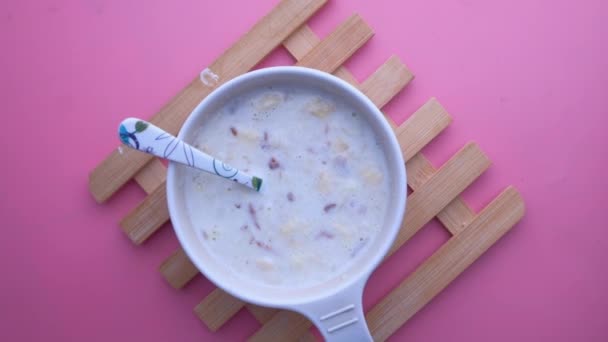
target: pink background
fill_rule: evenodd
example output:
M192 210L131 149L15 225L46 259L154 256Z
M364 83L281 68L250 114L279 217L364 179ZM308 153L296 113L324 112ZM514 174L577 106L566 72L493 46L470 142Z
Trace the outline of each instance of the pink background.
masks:
M391 54L397 54L418 76L385 110L400 123L431 96L436 96L455 119L450 128L425 151L438 166L468 141L476 140L495 163L464 196L477 211L510 183L518 187L527 201L527 215L520 224L392 337L398 341L608 341L608 227L606 223L608 144L606 137L608 85L608 1L536 0L501 1L461 0L357 1L333 0L310 22L313 30L323 36L354 11L361 14L377 34L347 65L361 81ZM87 191L88 172L118 145L115 126L127 114L148 118L274 5L278 0L251 1L115 1L93 0L39 1L7 0L0 9L0 50L3 168L0 184L2 231L0 239L0 341L46 340L51 341L189 341L243 339L255 331L258 325L245 310L214 335L192 314L192 307L214 287L200 276L180 293L171 289L156 270L159 264L178 245L169 226L138 248L123 235L116 222L143 198L143 192L131 183L105 205L97 205ZM376 272L365 294L366 305L371 306L447 239L448 234L432 222ZM264 65L292 63L286 52L280 49Z

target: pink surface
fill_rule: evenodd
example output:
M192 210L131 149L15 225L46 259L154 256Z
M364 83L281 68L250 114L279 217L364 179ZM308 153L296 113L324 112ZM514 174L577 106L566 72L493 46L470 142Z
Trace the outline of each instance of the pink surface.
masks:
M358 78L364 79L392 53L399 55L418 77L386 110L400 123L431 96L436 96L454 117L454 123L426 152L437 166L469 140L476 140L493 161L494 165L464 196L478 210L508 184L517 185L527 202L527 216L518 226L393 336L394 340L425 341L608 341L608 232L604 217L606 213L608 142L606 138L608 74L608 2L601 0L572 1L558 0L481 1L475 0L346 1L332 0L310 24L322 37L354 11L361 14L377 34L348 64ZM278 1L250 1L106 1L102 0L44 1L8 0L0 10L0 95L4 128L0 138L4 153L0 192L3 232L0 242L0 341L49 341L187 341L243 339L257 329L257 323L244 310L217 333L210 333L191 312L193 306L214 287L200 276L182 291L172 291L157 271L158 264L178 245L169 226L140 247L134 247L117 226L118 220L144 196L132 183L105 205L97 205L87 191L88 172L117 145L116 124L127 115L150 117L155 111ZM376 272L366 291L366 305L374 304L448 237L446 232L433 222ZM265 65L292 63L285 51L279 51Z

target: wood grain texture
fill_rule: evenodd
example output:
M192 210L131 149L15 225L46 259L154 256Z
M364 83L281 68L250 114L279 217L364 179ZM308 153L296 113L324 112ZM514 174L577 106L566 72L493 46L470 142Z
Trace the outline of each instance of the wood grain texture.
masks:
M399 233L386 257L391 255L416 233L422 227L438 214L476 179L491 165L490 161L475 143L469 143L459 151L449 160L417 190L408 197L406 214Z
M321 39L312 31L308 25L303 25L291 35L283 42L283 45L296 60L300 60L313 49L316 45L320 43ZM358 82L355 78L344 66L340 66L333 72L334 76L338 77L351 84L352 85L357 86Z
M294 341L299 339L303 335L310 332L309 331L312 324L309 320L300 314L295 312L285 310L281 310L276 314L253 335L247 341L254 342L279 341Z
M295 65L308 67L320 70L325 72L332 73L339 67L365 43L373 36L373 31L359 15L355 14L341 24L328 36L318 44L299 61Z
M473 219L474 214L459 195L436 216L447 230L453 235L463 229ZM405 164L408 171L408 185L415 191L435 174L436 170L426 158L420 153L418 153Z
M182 248L178 248L170 257L163 262L159 268L159 270L163 276L174 289L179 289L186 285L199 271L190 260Z
M441 247L415 271L378 303L366 316L374 341L384 341L441 291L519 221L523 217L525 210L524 202L515 188L509 187L494 200L463 230L453 237Z
M438 219L451 234L454 235L463 230L471 221L475 217L474 213L468 206L460 196L458 196L447 206L437 216Z
M312 30L307 24L305 24L295 31L284 41L283 40L283 45L290 54L298 61L302 60L302 58L312 51L313 48L319 44L321 40Z
M309 331L307 331L301 336L297 339L297 342L316 342L318 341L316 337Z
M171 133L176 134L186 118L198 103L217 86L233 78L250 70L294 31L308 20L327 0L283 0L268 14L255 24L253 28L228 49L210 65L209 69L219 77L217 84L211 86L203 85L198 76L155 115L149 121ZM115 150L91 172L89 179L89 189L95 199L99 202L104 202L128 181L154 157L131 149L124 149L123 154Z
M259 323L264 324L271 320L280 310L258 306L250 304L247 304L246 307L249 312L254 316ZM316 338L308 329L296 340L302 342L317 342Z
M391 255L434 217L489 167L490 162L476 144L470 142L458 152L437 171L415 190L408 198L408 206L405 218L402 224L398 235L386 258ZM300 316L299 320L282 310L252 336L251 341L261 341L273 339L279 341L296 339L308 328L312 325L305 317ZM282 324L285 317L290 317L289 325Z
M167 203L166 189L164 183L157 188L150 194L135 208L121 220L120 225L129 238L136 244L141 244L168 220L169 214Z
M407 161L415 155L445 128L451 123L451 118L447 112L435 98L432 98L419 109L409 117L407 121L396 129L396 134L402 150L404 158Z
M397 56L393 55L379 68L360 85L360 90L368 96L377 107L382 108L392 99L396 89L401 90L415 77L410 71L400 60ZM390 87L394 87L395 89L390 89Z
M435 174L436 170L430 162L424 157L422 153L418 153L414 156L406 161L407 178L408 185L414 190L418 189L423 184Z
M195 314L204 322L211 331L215 331L221 327L227 320L234 316L237 312L243 308L243 302L229 295L219 288L216 288L199 303L194 309Z
M264 307L251 304L247 304L246 306L248 311L252 314L257 321L263 324L270 320L279 310L271 308Z
M142 188L147 194L151 193L161 185L162 185L166 178L166 168L158 158L153 158L150 162L135 175L134 179Z

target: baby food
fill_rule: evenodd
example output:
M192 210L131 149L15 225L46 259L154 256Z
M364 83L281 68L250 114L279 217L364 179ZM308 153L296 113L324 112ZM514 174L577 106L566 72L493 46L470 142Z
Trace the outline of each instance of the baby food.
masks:
M301 287L321 283L335 276L354 262L371 243L381 228L386 215L389 186L385 156L376 136L364 117L347 103L334 95L303 86L280 86L252 90L229 101L219 110L208 115L192 142L194 146L243 171L261 177L264 181L260 193L218 177L191 169L185 170L185 195L189 217L198 234L201 243L216 259L237 276L267 285Z

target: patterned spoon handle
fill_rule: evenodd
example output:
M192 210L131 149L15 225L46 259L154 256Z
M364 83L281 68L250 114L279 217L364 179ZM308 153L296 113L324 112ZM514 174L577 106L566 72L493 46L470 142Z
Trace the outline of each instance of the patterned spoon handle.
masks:
M229 179L259 191L262 184L262 179L248 174L230 166L195 148L154 125L148 122L134 118L127 118L119 125L119 137L122 142L132 148L175 162L179 163Z

